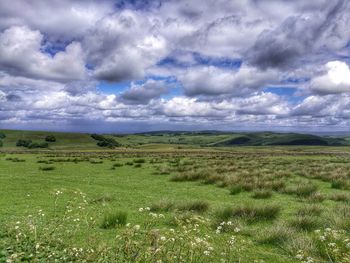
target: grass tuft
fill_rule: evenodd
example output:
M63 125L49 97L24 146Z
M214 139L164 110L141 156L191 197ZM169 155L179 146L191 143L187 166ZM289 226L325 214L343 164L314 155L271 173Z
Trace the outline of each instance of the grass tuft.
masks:
M108 212L104 214L100 227L104 229L109 229L118 227L126 225L127 221L127 217L128 215L126 212L122 211L114 211L112 212Z

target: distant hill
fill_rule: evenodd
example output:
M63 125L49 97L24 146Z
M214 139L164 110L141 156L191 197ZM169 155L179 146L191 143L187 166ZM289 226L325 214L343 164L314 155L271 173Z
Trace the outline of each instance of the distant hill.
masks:
M212 144L211 146L236 146L240 145L253 146L266 146L281 145L279 146L288 145L305 145L322 146L340 146L349 144L347 140L343 138L327 137L323 137L315 135L306 134L290 133L272 133L266 132L262 133L258 132L256 133L249 133Z
M291 133L261 132L227 132L211 130L205 131L156 131L133 134L103 134L104 141L112 142L121 147L169 149L180 147L192 148L205 147L226 147L249 146L350 146L350 138L337 136L323 136L307 134ZM74 133L35 131L5 130L0 130L0 134L3 134L0 139L0 149L17 150L28 150L24 147L16 147L18 140L28 140L38 144L45 142L46 136L55 136L55 142L48 141L48 150L102 150L97 144L100 143L91 137L91 134L85 133Z

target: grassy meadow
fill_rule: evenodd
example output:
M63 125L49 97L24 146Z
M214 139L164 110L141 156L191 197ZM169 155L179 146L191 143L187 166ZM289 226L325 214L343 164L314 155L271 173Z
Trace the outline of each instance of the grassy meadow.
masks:
M155 142L143 135L133 135L116 137L123 146L113 149L96 148L96 143L89 135L56 133L57 142L51 144L48 149L32 151L14 146L18 137L42 140L46 133L5 131L4 145L0 150L0 262L310 262L350 262L350 155L346 146L292 146L200 147L193 143L172 145L163 141ZM215 139L200 135L209 144ZM224 135L216 135L215 140L222 140ZM196 136L186 140L199 140Z

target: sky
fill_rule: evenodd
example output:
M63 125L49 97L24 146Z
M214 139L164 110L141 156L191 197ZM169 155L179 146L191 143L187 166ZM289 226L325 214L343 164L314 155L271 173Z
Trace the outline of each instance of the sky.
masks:
M349 131L350 120L350 1L344 0L293 0L123 0L1 0L0 5L0 128L89 132L140 132L154 130L257 130L313 132L318 131Z

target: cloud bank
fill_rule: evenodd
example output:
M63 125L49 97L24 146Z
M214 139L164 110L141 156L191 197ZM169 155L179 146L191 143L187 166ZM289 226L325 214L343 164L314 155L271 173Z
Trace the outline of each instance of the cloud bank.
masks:
M345 0L328 1L324 0L310 1L255 0L233 1L216 0L200 1L169 0L141 1L54 0L49 2L41 0L5 0L0 2L0 128L42 129L111 132L130 132L159 129L300 130L346 130L350 122L350 2Z

